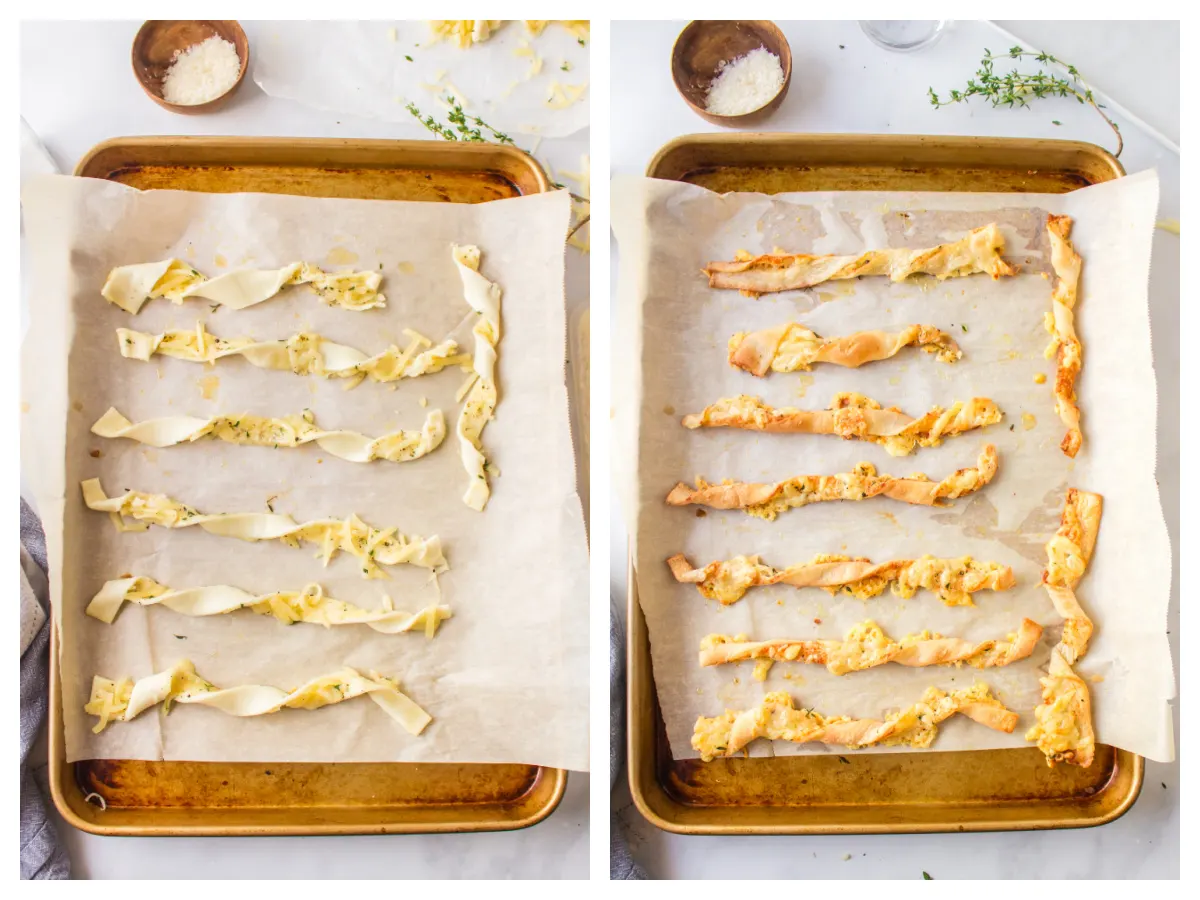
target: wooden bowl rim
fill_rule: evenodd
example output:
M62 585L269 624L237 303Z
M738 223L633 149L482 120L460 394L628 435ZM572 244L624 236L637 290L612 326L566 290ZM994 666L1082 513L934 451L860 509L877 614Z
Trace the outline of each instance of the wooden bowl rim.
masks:
M250 41L238 20L144 20L134 37L131 47L131 65L136 79L143 90L149 97L165 109L183 114L189 114L207 111L225 102L241 85L248 70L250 58ZM176 21L203 22L220 22L229 28L234 37L233 43L240 63L237 79L230 88L213 99L200 104L177 104L168 101L146 81L138 55L139 45L143 43L145 36L165 22L178 22Z

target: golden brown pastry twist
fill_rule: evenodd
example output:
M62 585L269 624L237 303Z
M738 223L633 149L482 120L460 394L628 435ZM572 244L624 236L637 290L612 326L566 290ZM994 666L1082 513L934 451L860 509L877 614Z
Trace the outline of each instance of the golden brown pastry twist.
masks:
M761 377L772 371L783 373L811 370L812 364L823 363L852 368L893 357L907 346L918 346L926 353L936 353L937 361L951 363L959 360L962 354L955 341L945 332L928 325L909 325L898 332L876 330L857 332L844 337L824 339L799 323L791 322L772 328L749 333L734 333L729 342L729 364Z
M1082 364L1082 345L1075 332L1074 313L1082 261L1069 239L1072 222L1071 217L1049 215L1047 223L1047 231L1051 247L1051 259L1056 278L1052 297L1053 311L1046 314L1045 323L1053 338L1045 353L1047 358L1057 357L1057 368L1054 386L1056 412L1068 430L1060 445L1063 452L1070 457L1075 457L1081 446L1080 414L1077 404L1075 385Z

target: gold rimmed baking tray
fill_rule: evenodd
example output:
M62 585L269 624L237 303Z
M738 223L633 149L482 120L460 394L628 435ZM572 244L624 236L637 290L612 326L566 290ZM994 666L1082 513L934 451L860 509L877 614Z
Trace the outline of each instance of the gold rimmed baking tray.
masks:
M528 827L551 814L562 798L568 774L562 770L519 764L349 763L224 763L177 761L89 760L68 764L65 759L60 682L56 665L51 667L49 730L50 778L53 801L68 823L87 832L110 835L280 835L496 831ZM90 150L73 174L112 180L140 189L283 193L307 196L474 203L546 191L550 186L540 165L519 150L493 145L408 141L220 137L131 137L107 141ZM53 633L50 659L58 660L58 634Z
M1088 827L1112 821L1127 811L1138 797L1145 772L1142 756L1101 745L1091 768L1048 767L1037 748L968 752L800 756L712 760L672 760L654 685L649 640L631 560L628 603L628 750L630 791L640 812L659 828L684 834L781 834L946 832ZM647 176L693 183L717 191L781 192L847 190L972 191L1062 193L1125 175L1120 163L1100 147L1077 142L992 138L868 135L739 134L689 135L664 146L649 165Z

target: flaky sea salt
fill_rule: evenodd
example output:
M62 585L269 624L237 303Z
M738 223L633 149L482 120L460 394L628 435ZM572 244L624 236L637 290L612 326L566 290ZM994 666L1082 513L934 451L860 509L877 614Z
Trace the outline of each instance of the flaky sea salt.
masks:
M755 111L770 102L782 90L784 79L783 69L779 58L762 46L732 61L726 61L721 64L706 96L706 110L716 115L740 115Z
M241 66L235 45L214 34L205 40L182 51L177 51L163 81L163 97L167 102L180 105L197 105L216 99L228 91L236 84Z

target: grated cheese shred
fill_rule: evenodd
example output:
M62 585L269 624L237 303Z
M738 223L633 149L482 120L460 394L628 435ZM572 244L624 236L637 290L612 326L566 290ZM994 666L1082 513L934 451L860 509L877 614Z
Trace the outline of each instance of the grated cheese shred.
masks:
M782 90L784 79L783 69L779 58L762 46L732 61L722 62L706 96L706 110L716 115L730 116L747 114L761 108L771 101Z
M214 34L205 40L184 50L176 52L163 80L163 97L167 102L179 105L198 105L212 101L228 92L236 84L241 68L241 62L234 44Z

